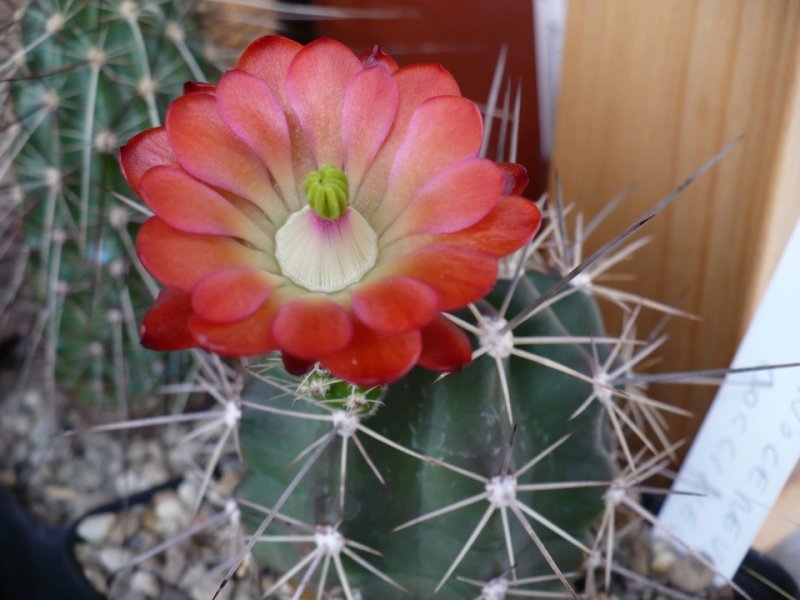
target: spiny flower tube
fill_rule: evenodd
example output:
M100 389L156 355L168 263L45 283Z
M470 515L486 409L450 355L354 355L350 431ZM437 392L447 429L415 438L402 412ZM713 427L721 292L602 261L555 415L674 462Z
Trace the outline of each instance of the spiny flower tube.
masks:
M396 381L416 365L439 371L455 371L470 360L471 344L465 334L442 315L483 297L496 283L498 259L522 247L537 231L541 217L533 202L518 196L528 181L523 168L477 157L482 140L482 120L475 105L461 96L453 77L439 65L422 64L400 67L377 48L360 58L335 40L321 39L304 46L279 36L256 39L216 85L188 83L184 95L171 103L163 126L139 133L121 151L120 162L128 183L154 213L137 234L137 252L145 268L165 286L141 324L143 345L161 351L200 347L224 355L261 355L278 349L289 372L302 372L318 362L335 375L359 385L375 385Z

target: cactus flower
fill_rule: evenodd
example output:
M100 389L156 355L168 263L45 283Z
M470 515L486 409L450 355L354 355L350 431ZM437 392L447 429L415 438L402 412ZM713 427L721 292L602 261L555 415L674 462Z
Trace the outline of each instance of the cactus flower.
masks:
M499 259L525 244L537 230L541 218L534 204L518 195L526 183L524 168L478 158L482 140L482 121L476 105L462 97L451 75L440 66L425 64L400 67L377 48L360 58L336 41L324 38L304 46L279 36L268 36L253 42L217 85L188 84L184 95L170 103L164 126L139 133L121 151L120 164L132 189L154 213L137 234L137 252L144 266L165 287L142 322L142 344L157 351L199 347L224 355L261 355L278 349L288 370L300 373L318 361L336 376L365 386L395 381L417 364L437 371L455 371L471 359L471 345L465 334L442 315L483 297L495 284Z

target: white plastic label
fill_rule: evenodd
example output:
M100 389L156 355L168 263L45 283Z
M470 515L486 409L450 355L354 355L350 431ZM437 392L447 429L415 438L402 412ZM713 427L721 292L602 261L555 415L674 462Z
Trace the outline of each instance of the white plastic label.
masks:
M534 0L534 25L537 81L540 125L540 150L544 158L550 158L552 153L555 125L555 121L562 67L562 57L568 4L568 0Z
M673 494L669 496L659 516L662 523L686 543L711 560L722 576L733 577L800 457L800 367L728 375L720 389L673 486L673 490L697 492L700 496ZM800 362L800 222L798 222L733 362L733 368Z

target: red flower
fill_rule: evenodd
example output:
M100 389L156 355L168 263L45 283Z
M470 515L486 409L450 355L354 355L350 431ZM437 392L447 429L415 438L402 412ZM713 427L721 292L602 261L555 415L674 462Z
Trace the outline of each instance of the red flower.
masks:
M143 225L136 241L143 265L166 287L142 323L142 344L161 351L199 346L226 355L258 355L279 349L289 370L301 371L317 361L337 376L365 386L397 380L416 364L441 371L458 369L470 360L471 346L465 334L440 315L483 297L495 285L498 259L522 246L537 231L541 215L532 203L516 195L525 184L524 170L516 165L499 165L476 156L482 141L482 121L475 105L462 97L452 77L438 65L414 65L398 69L394 61L376 49L362 60L338 42L323 38L304 47L285 38L269 36L248 46L235 69L225 73L217 85L190 86L169 108L165 126L137 134L121 151L121 165L130 186L156 214Z

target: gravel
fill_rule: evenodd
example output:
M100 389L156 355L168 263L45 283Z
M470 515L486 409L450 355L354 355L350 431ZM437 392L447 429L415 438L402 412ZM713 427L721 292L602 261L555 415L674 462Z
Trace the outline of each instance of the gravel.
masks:
M198 527L221 510L205 501L195 516L190 512L199 487L192 478L177 484L187 472L186 453L173 451L182 432L166 428L110 433L63 434L69 430L79 430L89 425L79 409L70 406L67 400L48 401L44 395L30 390L20 394L10 394L0 400L0 484L10 490L40 522L59 525L75 524L77 540L73 551L86 577L98 591L115 600L210 600L217 588L224 572L217 567L232 555L234 530L225 522L203 529L197 534L143 561L137 558L191 527ZM238 579L228 585L219 598L231 600L248 600L260 597L270 577L246 568ZM227 493L234 492L242 471L235 461L223 462L216 485ZM138 501L134 495L171 482L177 483Z

